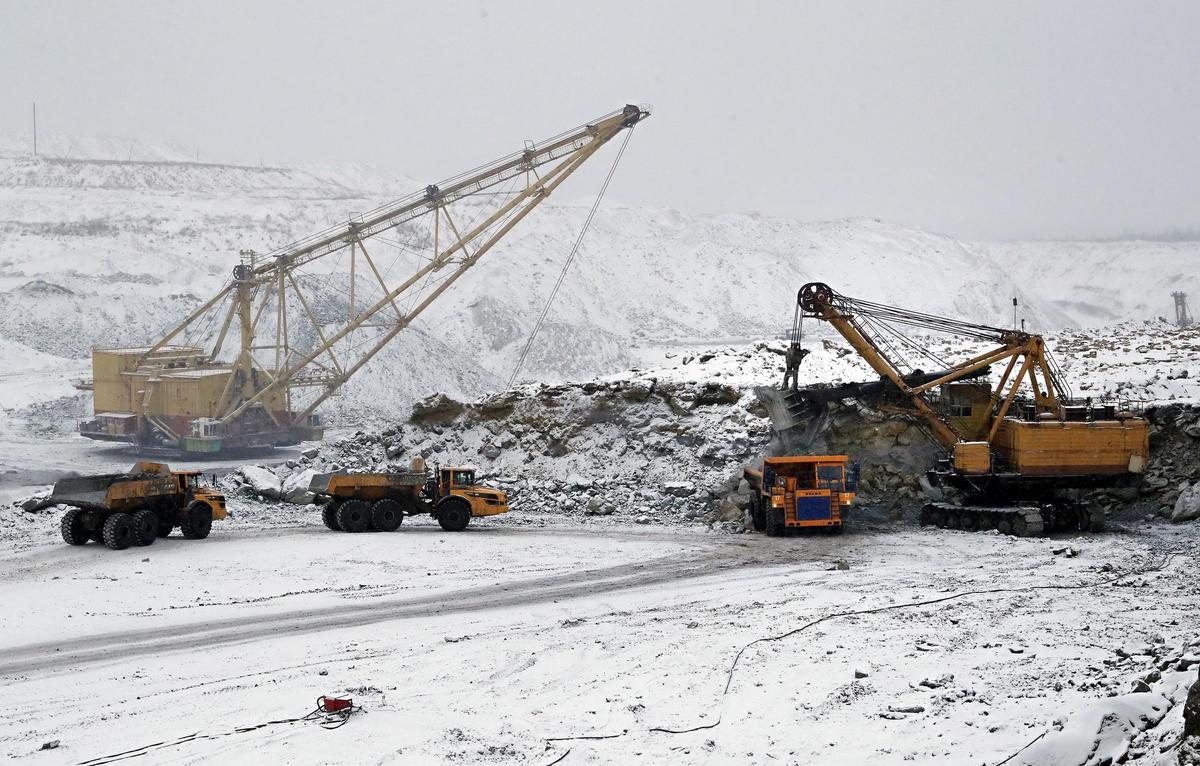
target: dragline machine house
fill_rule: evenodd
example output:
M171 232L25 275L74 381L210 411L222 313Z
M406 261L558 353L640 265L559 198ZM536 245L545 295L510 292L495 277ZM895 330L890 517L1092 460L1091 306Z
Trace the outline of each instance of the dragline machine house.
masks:
M1034 534L1058 528L1097 529L1104 517L1078 500L1066 500L1059 491L1135 483L1145 471L1149 454L1147 421L1112 403L1074 400L1041 335L1018 330L970 323L844 296L822 283L807 283L798 293L792 340L798 349L804 316L829 322L880 377L876 382L785 391L793 415L804 414L822 402L845 398L864 399L880 410L906 416L920 424L946 455L929 473L930 480L959 494L966 503L927 505L922 518L929 523L972 529L990 527L1021 534ZM955 336L991 346L960 363L947 362L906 333L904 327ZM941 371L900 370L904 354L914 352L931 361ZM985 377L991 365L1004 365L995 387Z
M139 348L101 348L93 350L94 417L80 424L80 433L89 438L192 453L214 453L224 449L280 446L323 437L323 429L316 409L604 145L625 131L627 143L633 127L650 114L647 107L629 106L539 143L528 142L525 149L266 254L242 251L242 259L220 291L152 345Z

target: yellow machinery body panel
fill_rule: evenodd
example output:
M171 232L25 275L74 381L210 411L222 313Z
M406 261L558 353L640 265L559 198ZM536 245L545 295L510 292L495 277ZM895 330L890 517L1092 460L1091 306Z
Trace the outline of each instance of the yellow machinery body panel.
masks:
M1147 420L1137 418L1120 420L1085 422L1053 421L1025 421L1007 418L999 425L994 443L996 451L1006 459L1011 468L1024 475L1116 474L1144 472L1149 453Z
M495 515L509 512L506 493L498 490L476 486L468 488L455 488L450 493L463 498L470 502L472 517L478 517Z
M954 446L953 458L955 468L962 473L978 475L988 473L991 468L990 447L988 443L983 441L974 441L970 442L960 442Z

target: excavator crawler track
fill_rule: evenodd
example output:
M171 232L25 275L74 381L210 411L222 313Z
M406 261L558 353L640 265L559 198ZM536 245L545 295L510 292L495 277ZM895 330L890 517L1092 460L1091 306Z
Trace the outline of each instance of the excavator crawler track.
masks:
M1104 528L1104 512L1087 504L1067 501L1055 501L1042 503L1005 506L961 505L950 503L928 503L921 510L919 520L921 525L970 531L983 531L993 529L1020 537L1033 537L1055 532L1101 532Z
M920 511L920 523L941 528L980 531L995 529L1003 533L1023 537L1039 536L1045 533L1046 526L1040 506L992 506L960 505L949 503L928 503Z

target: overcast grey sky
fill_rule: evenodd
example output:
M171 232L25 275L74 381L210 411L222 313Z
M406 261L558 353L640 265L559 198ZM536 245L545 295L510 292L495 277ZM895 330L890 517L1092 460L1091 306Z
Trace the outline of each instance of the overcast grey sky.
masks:
M41 129L81 135L115 135L198 148L202 159L276 163L349 161L379 164L427 181L439 180L630 102L651 103L655 115L637 131L610 193L612 198L697 212L746 211L806 219L870 216L969 237L1008 238L1086 236L1200 226L1200 2L476 2L0 2L0 132L28 133L30 102L37 99ZM594 174L563 193L582 198L598 189Z

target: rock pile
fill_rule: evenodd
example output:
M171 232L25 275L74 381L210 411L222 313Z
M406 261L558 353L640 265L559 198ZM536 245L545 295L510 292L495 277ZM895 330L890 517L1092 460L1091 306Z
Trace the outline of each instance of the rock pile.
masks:
M416 403L410 420L376 433L363 432L321 447L317 454L272 471L255 465L242 468L229 479L229 490L266 499L296 500L295 490L308 485L303 476L326 470L400 470L418 456L430 464L476 466L481 479L507 491L513 511L599 517L616 516L643 523L742 522L750 491L742 477L742 468L766 450L769 430L752 394L722 383L659 382L654 379L619 378L582 384L526 386L465 404L439 394Z

